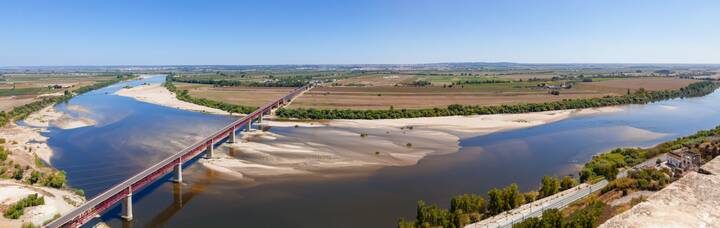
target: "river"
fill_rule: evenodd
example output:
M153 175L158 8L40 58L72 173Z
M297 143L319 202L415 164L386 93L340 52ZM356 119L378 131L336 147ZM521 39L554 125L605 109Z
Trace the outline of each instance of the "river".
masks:
M580 165L596 154L617 147L645 147L720 125L720 91L707 96L687 99L676 99L645 105L623 105L623 111L579 116L540 126L491 134L461 140L459 153L425 157L416 166L384 168L367 176L336 178L297 178L278 180L262 184L246 183L209 170L198 164L186 165L183 185L160 181L134 195L134 220L128 223L119 218L119 207L115 207L93 222L104 221L112 226L160 226L181 227L218 226L271 227L394 227L399 217L414 219L417 199L447 207L452 196L463 193L484 193L492 187L502 187L517 182L523 191L537 188L543 175L566 175L576 173ZM125 86L134 86L146 83L161 83L165 77L153 77L146 79L120 83L75 97L67 103L56 105L58 110L96 120L98 125L73 129L52 128L45 134L50 137L48 143L55 152L51 163L56 167L66 171L70 185L84 190L89 198L171 154L229 122L235 118L186 111L149 104L112 94ZM70 104L87 108L88 113L69 108ZM272 128L276 132L292 132L293 128Z

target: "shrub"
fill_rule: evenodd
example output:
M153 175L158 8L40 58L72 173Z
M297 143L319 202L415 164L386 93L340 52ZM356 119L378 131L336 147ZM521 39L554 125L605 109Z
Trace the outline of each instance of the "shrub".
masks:
M38 193L36 193L27 196L27 197L20 200L14 204L9 207L4 213L5 218L13 219L17 219L24 214L24 208L36 206L45 204L44 197L38 197Z

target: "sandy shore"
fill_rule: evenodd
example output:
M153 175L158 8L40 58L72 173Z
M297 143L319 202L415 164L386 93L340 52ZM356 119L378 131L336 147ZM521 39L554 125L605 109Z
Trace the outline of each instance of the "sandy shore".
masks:
M0 227L20 227L25 223L32 223L37 226L41 225L45 222L52 219L57 214L62 214L67 213L84 202L84 198L64 190L35 186L29 186L25 184L19 183L13 180L0 180L0 207L6 207L31 194L37 194L44 197L45 204L29 208L25 208L23 216L18 219L10 219L0 216Z
M194 104L187 102L181 101L176 98L175 94L167 90L166 88L159 84L150 84L148 85L142 85L129 88L124 88L116 92L115 95L130 97L144 102L175 108L186 110L216 114L227 115L231 113L221 110Z
M28 116L24 121L26 125L36 128L47 128L50 126L54 126L63 129L71 129L95 125L96 121L86 117L74 117L66 113L60 112L55 109L54 106L49 106ZM88 114L90 112L83 107L75 105L68 105L67 109L75 112Z

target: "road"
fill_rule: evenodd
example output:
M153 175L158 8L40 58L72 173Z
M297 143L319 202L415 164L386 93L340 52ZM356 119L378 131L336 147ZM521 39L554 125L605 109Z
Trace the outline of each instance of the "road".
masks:
M603 180L592 185L586 184L582 184L575 187L556 194L536 201L532 203L523 205L517 208L478 222L464 226L466 228L503 227L512 227L513 224L521 222L528 218L541 216L544 211L546 210L555 208L560 209L591 194L592 193L601 189L608 184L608 180Z

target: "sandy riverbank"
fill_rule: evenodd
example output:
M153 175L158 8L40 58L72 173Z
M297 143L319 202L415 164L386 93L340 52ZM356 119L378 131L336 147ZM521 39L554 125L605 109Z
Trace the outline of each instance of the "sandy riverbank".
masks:
M159 105L169 107L186 110L209 113L215 114L228 115L229 113L221 110L194 104L187 102L181 101L176 98L175 94L167 90L166 88L159 84L150 84L148 85L142 85L129 88L124 88L116 92L116 95L128 97L136 99L145 102Z
M282 175L305 175L309 174L325 176L354 175L365 173L356 171L373 170L388 166L407 166L414 165L425 156L453 153L460 149L459 143L461 139L501 131L536 126L560 120L576 115L618 111L620 108L602 108L577 111L568 110L534 113L473 116L460 116L425 118L377 120L338 120L315 122L264 121L262 126L293 128L289 131L280 129L277 133L257 130L244 134L239 142L222 146L214 159L199 161L209 168L235 176L251 179Z
M4 127L0 128L0 138L4 139L9 143L4 146L10 151L21 151L29 155L30 158L34 158L30 155L35 154L47 164L51 164L51 158L53 154L52 150L47 144L47 138L40 133L47 131L50 126L57 127L63 129L71 129L95 125L95 121L89 118L83 117L76 117L57 111L53 106L49 106L37 112L32 113L23 122L28 126L21 126L14 123L11 123ZM80 113L89 113L88 109L75 105L68 105L67 109ZM20 159L27 159L21 157Z
M60 112L55 109L54 106L49 106L28 116L24 121L26 125L36 128L47 128L50 126L54 126L63 129L71 129L95 125L96 121L86 117L74 117L66 113ZM66 109L83 114L87 114L90 112L86 108L76 105L68 105Z
M52 219L57 215L67 213L84 202L84 198L65 190L55 189L46 187L32 186L20 183L13 180L0 180L0 207L4 208L15 203L19 200L24 198L31 194L37 194L44 197L45 204L33 207L25 208L24 213L19 219L10 219L0 216L0 227L20 227L24 224L32 222L35 226L39 226Z
M47 143L48 138L40 134L51 125L63 128L73 128L87 126L95 122L71 117L66 114L57 111L51 106L32 114L26 119L29 126L20 126L12 122L4 127L0 128L0 138L5 140L4 148L10 152L8 160L22 167L26 167L46 173L54 172L52 168L37 165L35 155L47 164L51 164L52 150ZM9 180L0 180L0 208L4 208L31 194L37 193L45 198L45 205L38 206L25 209L24 215L17 219L8 219L0 216L0 227L19 227L28 222L38 226L51 219L58 214L66 213L85 201L83 197L76 195L69 190L35 186L8 179ZM87 111L79 107L67 107L77 112ZM25 171L25 177L27 178L29 171Z

